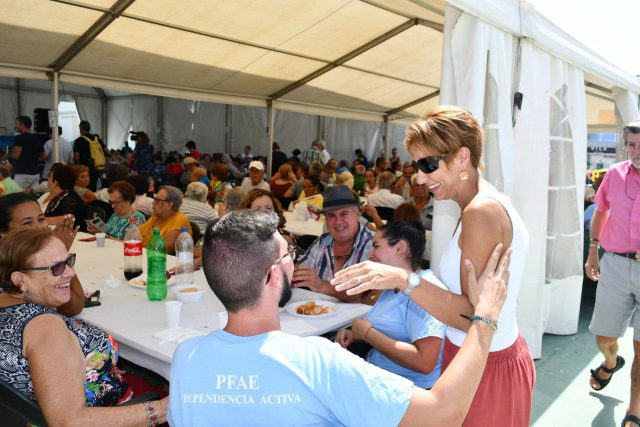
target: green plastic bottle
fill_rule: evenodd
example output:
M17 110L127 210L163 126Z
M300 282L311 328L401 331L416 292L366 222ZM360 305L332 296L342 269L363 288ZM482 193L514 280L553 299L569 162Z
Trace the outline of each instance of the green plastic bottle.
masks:
M167 295L166 260L166 244L163 238L160 234L159 228L154 228L152 236L147 247L147 295L149 300L154 301L161 301L165 299Z

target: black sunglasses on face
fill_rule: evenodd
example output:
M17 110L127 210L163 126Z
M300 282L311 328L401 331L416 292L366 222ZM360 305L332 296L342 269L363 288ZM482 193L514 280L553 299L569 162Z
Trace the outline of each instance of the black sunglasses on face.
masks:
M65 270L68 265L71 269L74 265L76 260L76 254L71 253L67 259L61 262L55 264L51 266L43 267L33 267L25 270L28 271L43 271L50 270L53 276L60 276Z
M412 164L417 173L418 169L419 170L426 174L429 174L438 170L439 166L439 161L449 156L447 155L441 155L439 156L430 156L424 157L416 161L412 161Z

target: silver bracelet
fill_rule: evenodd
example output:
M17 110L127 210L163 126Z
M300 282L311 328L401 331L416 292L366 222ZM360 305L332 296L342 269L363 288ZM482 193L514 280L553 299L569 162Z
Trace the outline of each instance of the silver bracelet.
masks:
M144 402L145 411L147 415L147 417L148 427L157 427L158 423L158 416L156 413L156 408L154 402L150 401L145 401L147 402Z
M471 316L467 316L463 314L460 314L460 316L470 321L474 321L477 320L487 324L488 325L495 331L497 331L498 327L497 323L494 321L490 319L483 316L475 315Z

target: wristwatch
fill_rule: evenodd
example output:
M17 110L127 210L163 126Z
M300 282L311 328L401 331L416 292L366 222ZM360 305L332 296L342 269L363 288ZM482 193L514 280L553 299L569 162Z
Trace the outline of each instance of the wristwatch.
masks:
M410 295L414 288L420 285L421 284L421 280L419 275L415 273L410 273L407 279L407 286L403 291L403 292L406 296Z

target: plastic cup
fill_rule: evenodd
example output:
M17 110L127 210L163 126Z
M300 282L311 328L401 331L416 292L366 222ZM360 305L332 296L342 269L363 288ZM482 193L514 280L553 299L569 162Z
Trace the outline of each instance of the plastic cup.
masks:
M106 233L97 233L95 234L97 246L100 247L105 247L106 237Z
M167 323L169 327L177 327L180 322L180 318L181 308L183 303L180 301L166 301L165 304L165 308L167 319Z

